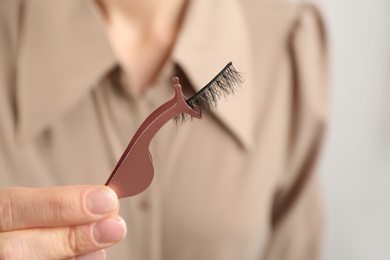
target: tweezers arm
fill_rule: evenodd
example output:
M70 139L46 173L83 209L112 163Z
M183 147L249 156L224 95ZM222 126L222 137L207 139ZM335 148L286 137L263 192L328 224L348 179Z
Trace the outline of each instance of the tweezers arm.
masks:
M133 137L114 169L106 183L107 186L109 186L115 190L119 198L121 198L135 195L146 189L150 184L153 178L154 173L152 159L149 150L149 146L153 138L160 128L163 126L174 117L182 113L189 113L192 117L201 118L201 114L189 107L185 101L184 95L182 93L181 87L177 80L175 85L175 95L173 98L162 105L150 114L141 125Z

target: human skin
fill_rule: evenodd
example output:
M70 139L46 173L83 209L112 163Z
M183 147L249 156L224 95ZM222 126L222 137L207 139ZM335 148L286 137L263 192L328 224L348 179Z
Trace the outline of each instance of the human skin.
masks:
M36 188L12 188L0 189L0 259L105 259L104 249L114 245L124 238L126 231L126 224L118 214L119 203L115 193L106 186L72 186L70 187ZM153 81L169 55L175 41L187 0L96 0L104 18L106 31L114 52L122 69L131 76L131 85L140 92L144 91Z
M67 186L63 187L43 188L8 188L0 190L0 259L105 259L104 249L121 241L126 236L126 225L124 221L118 214L119 206L118 199L114 191L104 186Z
M188 2L187 0L96 0L104 18L106 33L115 54L123 70L130 76L128 79L132 88L142 94L151 83L152 83L168 58L175 43Z

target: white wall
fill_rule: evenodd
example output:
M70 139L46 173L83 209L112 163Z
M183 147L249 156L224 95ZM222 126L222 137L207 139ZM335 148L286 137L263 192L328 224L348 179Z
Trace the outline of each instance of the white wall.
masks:
M332 68L331 121L321 167L326 199L328 224L325 245L324 260L383 260L390 259L390 0L316 0L322 7L327 20L331 46Z

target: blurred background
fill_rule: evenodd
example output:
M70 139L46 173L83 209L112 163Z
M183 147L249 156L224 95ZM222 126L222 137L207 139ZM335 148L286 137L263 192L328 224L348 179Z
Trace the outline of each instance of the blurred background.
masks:
M330 126L320 169L325 190L327 213L327 230L323 260L381 260L390 259L390 0L315 0L325 15L329 35L332 75Z

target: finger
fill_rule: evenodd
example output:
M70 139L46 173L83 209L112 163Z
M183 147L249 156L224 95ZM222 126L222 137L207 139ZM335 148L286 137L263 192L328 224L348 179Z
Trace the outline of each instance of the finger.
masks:
M125 236L127 231L125 222L118 216L114 216L109 218L101 220L95 223L77 226L53 228L49 228L22 230L0 233L0 259L66 259L91 253L111 246L122 240Z
M16 230L29 228L77 225L94 222L110 215L118 211L119 204L118 199L114 191L108 187L104 186L68 186L64 187L44 188L10 188L0 190L0 232Z
M104 260L106 259L106 255L105 250L100 250L98 251L97 251L90 253L66 259L67 260Z

